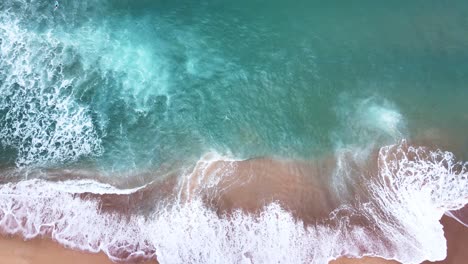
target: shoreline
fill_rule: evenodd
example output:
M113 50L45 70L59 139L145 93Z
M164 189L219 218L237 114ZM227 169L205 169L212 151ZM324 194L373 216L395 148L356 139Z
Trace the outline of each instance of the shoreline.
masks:
M464 167L450 167L454 172L427 157L428 153L441 157L442 153L429 152L424 148L410 151L405 144L383 148L378 154L374 153L364 162L357 162L347 154L340 157L309 161L278 160L262 158L239 161L204 157L197 162L192 171L180 178L170 177L147 185L143 188L121 189L102 183L93 184L87 180L61 184L60 181L28 180L2 186L0 194L6 199L0 204L0 219L2 223L0 258L9 258L8 263L42 263L55 263L50 257L67 259L77 251L63 248L60 244L81 250L88 263L109 263L113 260L123 263L141 263L145 260L174 262L172 255L186 262L202 263L180 252L203 252L203 259L222 259L229 254L232 264L244 259L263 259L271 253L262 249L276 248L280 255L270 255L281 263L292 261L298 263L314 260L323 263L338 256L346 256L352 258L339 258L331 263L396 263L376 258L353 259L352 257L377 255L412 263L444 258L447 249L442 228L438 222L441 217L449 247L449 261L460 259L460 246L468 246L468 228L457 222L447 220L438 204L432 204L432 194L443 195L446 190L433 183L441 184L440 178L433 178L433 173L447 173L444 179L449 188L458 173L465 173ZM338 192L330 179L336 164L345 164L345 191ZM423 179L420 173L401 185L390 184L382 179L400 180L406 178L406 170L424 171ZM244 254L256 254L260 251L262 255L240 255L231 249L231 239L238 245L253 242ZM442 207L448 202L466 203L464 194L456 191L452 201L442 200ZM421 243L422 253L406 251L414 243ZM425 203L429 206L414 214L407 210ZM206 241L218 240L219 248L213 252ZM7 234L41 238L24 242L21 236L12 237ZM150 222L145 219L160 208L164 208ZM105 261L97 258L105 253L91 254L82 251L106 252ZM170 238L182 242L175 245L163 244ZM398 225L387 224L387 217L395 217ZM281 243L272 242L278 236L285 236ZM429 238L416 236L430 230ZM418 196L421 188L425 190L430 195ZM198 243L184 243L188 237ZM399 233L402 226L408 233ZM408 159L415 163L406 166ZM284 255L287 249L296 250ZM430 212L436 217L426 218ZM180 232L181 225L187 228ZM303 229L302 225L312 228Z
M25 240L18 236L1 235L0 238L0 263L17 264L24 264L28 263L41 264L67 263L74 264L79 264L83 263L92 264L101 264L124 263L135 264L139 263L146 264L157 264L157 260L115 262L111 261L103 252L95 253L80 251L67 248L52 240L47 238L37 238L30 240ZM442 261L432 262L426 261L422 263L426 264L436 263L439 264L462 264L468 257L468 252L464 249L468 248L468 229L455 220L445 215L441 220L444 227L444 234L447 240L448 250L446 259ZM399 262L392 260L388 260L376 257L371 257L353 258L341 257L337 259L330 261L329 264L398 264Z
M85 263L90 264L111 264L115 263L136 264L159 264L155 260L141 262L143 261L114 262L109 259L103 252L93 253L69 249L49 239L35 239L26 241L18 237L0 236L0 263L17 264L33 263L38 264L60 264L62 263L77 264ZM367 264L396 264L399 262L373 257L364 257L359 259L349 258L341 258L328 262L331 264L356 264L360 263Z
M102 264L123 263L134 264L138 263L145 264L158 264L156 260L132 262L112 262L103 252L93 253L75 250L67 248L49 239L43 238L38 238L26 241L17 236L8 236L2 235L0 238L0 263L17 264L33 263L38 264L51 264L60 263L79 264L83 263L92 264ZM468 229L450 217L445 216L440 220L444 227L444 231L448 247L447 257L444 261L433 262L425 261L424 264L436 263L441 264L460 264L468 258L468 252L464 249L468 247ZM375 257L351 258L341 257L336 260L330 261L329 264L397 264L398 262Z
M49 239L42 238L38 238L26 241L19 237L15 236L0 236L0 263L21 264L32 263L43 264L48 263L52 264L57 263L81 264L79 263L100 264L109 264L113 263L103 252L97 253L92 253L74 250L65 247Z

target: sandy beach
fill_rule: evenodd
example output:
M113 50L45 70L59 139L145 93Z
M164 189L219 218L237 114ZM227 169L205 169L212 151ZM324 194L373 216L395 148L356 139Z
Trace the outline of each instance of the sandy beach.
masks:
M0 238L0 264L53 264L58 263L80 264L84 263L93 264L107 264L114 263L103 253L97 254L77 251L65 248L58 244L47 239L37 239L26 241L18 237L10 237L4 236ZM468 258L468 252L465 250L468 246L468 229L454 220L444 216L441 222L443 223L445 235L448 242L448 255L446 260L434 263L455 264L464 264ZM356 259L342 258L330 262L330 264L390 264L398 262L375 258L367 258ZM141 262L139 263L152 264L158 263L156 261ZM428 264L432 262L424 262Z
M73 264L86 263L95 264L99 263L101 264L112 263L104 253L95 254L76 251L69 249L67 249L58 244L46 239L36 239L29 241L25 241L17 237L2 237L0 240L0 263L9 264L31 264L35 263L42 264L48 263L52 264L57 263L68 263Z
M264 205L276 201L289 211L297 219L303 220L305 224L321 223L326 226L331 226L335 223L327 220L327 216L341 201L351 203L358 193L363 200L367 198L367 192L361 187L349 188L350 193L343 194L339 197L334 193L323 175L328 175L334 163L333 159L325 159L312 162L294 161L282 161L271 159L252 159L243 161L231 161L199 162L180 187L175 177L170 177L161 182L156 182L129 194L106 193L102 194L82 193L75 197L82 201L97 200L101 212L115 213L126 216L134 215L140 212L149 212L154 210L152 201L163 200L173 195L175 189L182 188L181 199L189 201L195 196L201 197L206 205L219 215L228 214L237 209L253 214L260 212ZM0 263L91 263L113 263L103 252L96 254L68 249L48 238L25 241L19 236L2 236L0 240ZM447 259L437 263L466 263L468 253L464 249L468 247L468 228L451 218L444 216L441 221L443 225L448 247ZM361 259L341 258L330 262L334 264L361 263L397 263L383 259L366 257ZM354 167L354 174L360 170L375 171L376 156L362 168ZM148 263L156 263L154 256L155 250L157 255L157 248L149 248L141 247L142 251L148 253L146 260L151 259ZM369 241L352 240L344 248L350 248L360 243L361 247L367 248ZM354 225L367 227L372 225L371 221L356 217ZM111 248L106 249L115 251L110 255L118 257L122 254L134 253L133 248L129 251L119 252ZM225 176L213 186L211 177L220 174ZM372 255L373 251L355 252L349 256ZM465 219L466 207L456 212L461 219ZM113 231L128 229L128 225L114 227ZM38 200L40 204L48 203L52 205L51 200ZM142 263L143 259L133 259L131 263ZM386 243L384 236L375 243ZM54 193L63 198L70 197L61 193ZM169 228L170 237L176 231ZM13 188L7 195L15 195ZM77 200L66 200L73 204ZM171 227L167 222L163 227ZM90 235L100 231L94 230ZM39 188L46 188L40 184ZM340 231L346 233L346 229ZM165 258L161 256L161 262Z
M0 264L60 264L64 263L75 264L80 264L84 263L91 264L109 264L114 263L107 258L103 253L96 254L77 251L65 248L49 240L43 239L36 239L29 241L24 241L20 238L2 237L0 240ZM393 261L388 261L378 258L346 259L344 258L330 262L333 264L355 264L359 263L370 264L385 264L398 263ZM156 261L150 261L141 263L150 264L156 264Z

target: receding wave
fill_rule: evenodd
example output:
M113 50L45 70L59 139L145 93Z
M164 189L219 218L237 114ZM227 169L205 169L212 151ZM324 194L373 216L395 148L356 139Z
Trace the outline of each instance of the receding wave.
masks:
M151 183L143 188L120 190L108 185L87 180L70 182L53 182L36 179L5 184L0 187L0 224L2 233L23 235L26 239L41 236L49 237L68 247L94 252L103 251L113 260L157 259L163 263L241 263L245 262L266 263L325 263L340 256L378 256L406 263L418 263L424 260L442 260L446 254L446 246L440 219L446 211L461 209L468 201L468 163L458 162L450 152L410 146L404 143L382 147L370 162L374 165L358 169L366 180L351 188L349 196L335 196L327 183L320 180L320 173L327 173L326 164L335 164L337 159L310 162L267 159L229 160L210 154L202 158L191 171L172 180ZM142 212L135 208L129 211L124 207L137 207L132 201L138 199L139 205L148 204L154 206L151 210ZM86 185L86 193L83 188L72 189L68 186ZM334 166L329 166L332 174Z

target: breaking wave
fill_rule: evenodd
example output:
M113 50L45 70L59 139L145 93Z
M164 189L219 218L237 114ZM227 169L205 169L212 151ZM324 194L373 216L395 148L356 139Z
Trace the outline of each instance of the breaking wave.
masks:
M99 155L102 151L101 142L93 122L92 113L88 107L77 102L75 86L79 85L80 80L74 76L70 76L69 71L80 71L77 55L70 47L66 47L56 39L47 34L40 34L20 28L20 21L13 20L6 10L0 16L0 58L0 114L0 144L4 147L9 147L16 150L16 166L23 166L74 161L83 156L90 155Z

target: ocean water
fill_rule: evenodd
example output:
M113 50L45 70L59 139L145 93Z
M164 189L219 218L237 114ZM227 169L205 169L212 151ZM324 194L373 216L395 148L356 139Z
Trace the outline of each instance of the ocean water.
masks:
M162 263L322 263L341 256L379 256L407 263L444 259L446 246L439 220L445 212L467 225L468 217L455 213L468 201L468 1L361 1L357 4L338 1L256 1L114 0L60 1L56 11L52 1L8 0L0 2L0 232L33 238L44 234L69 247L96 252L102 250L115 260L157 258ZM105 210L108 197L127 197L127 204L112 203Z

